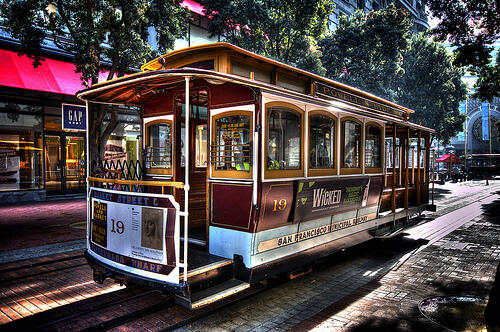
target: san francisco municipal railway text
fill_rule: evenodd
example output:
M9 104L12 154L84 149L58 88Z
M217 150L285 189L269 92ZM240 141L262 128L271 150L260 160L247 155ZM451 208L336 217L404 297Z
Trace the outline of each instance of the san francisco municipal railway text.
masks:
M368 215L362 216L341 221L335 223L314 228L300 232L287 235L280 237L267 240L260 242L258 246L258 251L261 252L272 249L280 247L312 238L330 233L339 230L360 224L366 222L375 218L377 214L373 213Z

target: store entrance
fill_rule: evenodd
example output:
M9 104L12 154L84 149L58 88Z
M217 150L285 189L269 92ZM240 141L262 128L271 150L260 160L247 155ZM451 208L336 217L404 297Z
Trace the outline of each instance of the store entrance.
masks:
M55 194L68 193L84 192L86 183L85 164L86 159L85 152L85 136L80 134L68 133L57 133L45 132L45 184L47 195Z

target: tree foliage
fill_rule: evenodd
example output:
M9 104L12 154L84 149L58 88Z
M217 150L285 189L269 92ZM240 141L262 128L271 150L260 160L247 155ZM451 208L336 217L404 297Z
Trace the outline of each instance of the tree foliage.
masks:
M204 0L200 2L205 6L207 15L210 19L209 32L213 35L224 35L227 41L248 50L318 74L324 74L325 70L321 65L320 54L316 46L317 40L321 38L327 30L328 18L333 9L333 0L313 0L309 1L291 0L286 1L276 0L239 0L235 1L225 0Z
M466 99L467 91L466 84L460 79L464 74L463 70L454 66L452 56L445 47L423 35L413 35L410 41L410 46L404 54L403 69L405 73L397 86L396 101L417 111L411 117L412 121L435 129L437 139L441 142L446 143L460 131L463 130L463 124L465 120L465 115L459 113L459 102Z
M466 66L474 74L478 76L475 97L484 100L490 100L500 96L500 64L497 54L497 62L493 63L492 44L500 39L500 23L499 4L498 0L427 0L427 4L433 16L441 20L437 27L430 32L440 41L449 41L455 50L455 58L454 63L459 66Z
M180 6L180 0L161 1L157 0L148 1L142 0L83 0L79 1L73 0L4 0L0 9L7 31L19 41L19 53L24 54L31 58L35 67L39 66L43 61L43 48L46 38L51 39L57 47L71 55L77 72L81 74L82 83L87 86L97 83L99 72L109 71L108 79L123 75L132 68L136 67L155 56L156 52L148 43L149 27L155 27L159 53L172 49L176 39L185 35L188 11ZM107 139L118 123L118 118L115 107L111 113L106 116L103 106L92 105L90 130L93 137L97 138L96 142L90 140L92 156L102 158ZM109 121L106 127L102 125L107 117Z
M338 26L334 33L320 42L320 46L323 53L322 63L327 69L327 76L345 83L394 101L394 92L391 88L404 74L402 67L404 53L408 46L408 40L412 23L407 11L397 8L392 4L385 9L367 14L359 10L350 18L344 16L340 17Z
M466 98L466 85L460 80L464 72L453 66L451 56L444 47L421 35L411 35L410 30L412 23L408 12L391 5L377 12L372 12L367 15L359 11L350 19L342 18L337 29L332 35L320 43L323 54L323 62L328 71L327 75L331 78L372 93L415 110L410 120L436 130L436 137L441 141L446 142L460 131L464 120L458 111L459 101Z

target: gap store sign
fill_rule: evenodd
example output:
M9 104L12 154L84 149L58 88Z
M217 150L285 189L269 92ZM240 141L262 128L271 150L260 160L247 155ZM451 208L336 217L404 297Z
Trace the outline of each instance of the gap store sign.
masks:
M80 131L86 131L86 125L87 121L86 116L86 107L80 105L62 104L62 126L63 130Z

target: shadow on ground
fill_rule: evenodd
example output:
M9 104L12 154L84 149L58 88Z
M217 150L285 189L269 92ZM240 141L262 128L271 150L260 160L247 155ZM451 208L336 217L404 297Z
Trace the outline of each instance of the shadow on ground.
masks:
M500 225L500 199L498 199L488 204L484 204L482 207L483 211L484 220L493 224ZM500 191L498 191L494 194L500 195Z
M451 194L451 191L448 189L435 187L434 190L434 199L437 200L444 197L445 196ZM429 194L430 198L432 194L432 190L430 189L429 189Z
M418 239L418 240L406 238L404 233L387 239L376 239L357 245L337 254L333 255L319 264L318 269L328 268L320 265L332 266L346 260L351 260L355 256L374 256L375 259L382 261L389 261L396 262L406 254L428 243L428 240ZM385 272L355 290L347 295L328 306L316 314L306 319L291 329L295 331L306 331L317 327L330 318L377 289L381 287L379 279L388 272ZM402 319L387 320L375 318L369 318L354 329L357 331L362 331L368 329L379 331L416 331L425 329L428 331L433 331L434 323L429 321L422 316L417 308L415 312L412 308L406 319ZM435 330L443 330L441 328Z
M407 302L407 305L402 304L398 312L394 312L393 318L369 317L347 330L352 332L367 331L424 331L428 332L433 331L442 331L446 329L427 318L420 312L417 302ZM486 299L491 288L491 283L474 281L464 282L441 283L437 282L432 283L436 296L446 296L467 295L476 297ZM470 326L471 322L466 320L452 319L453 324L449 323L458 331L466 331ZM477 325L485 326L484 318L481 314L477 316Z

